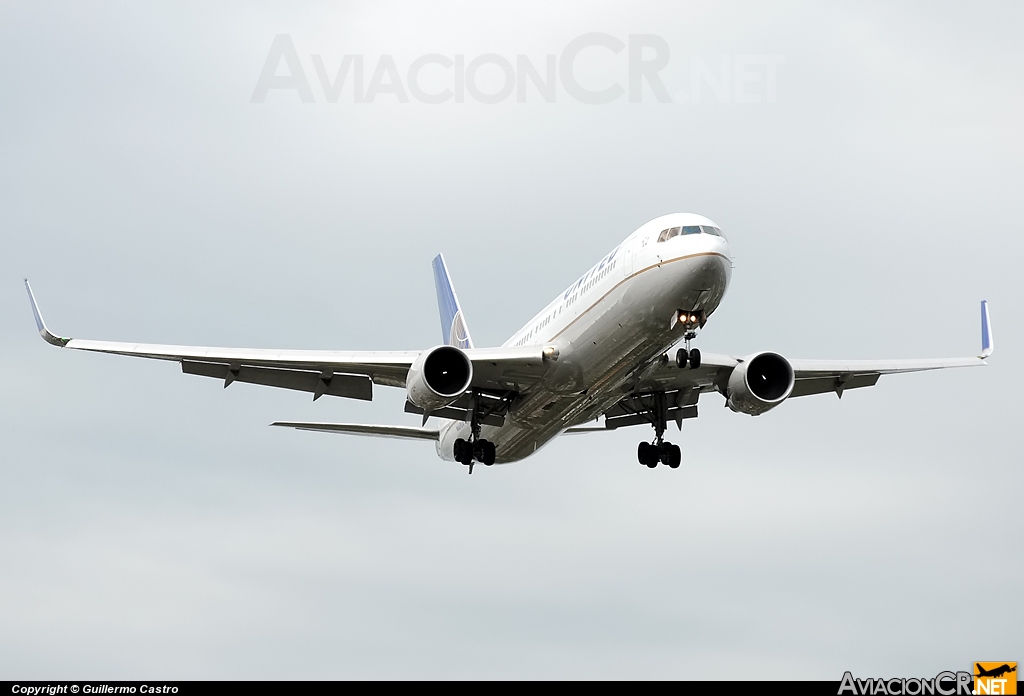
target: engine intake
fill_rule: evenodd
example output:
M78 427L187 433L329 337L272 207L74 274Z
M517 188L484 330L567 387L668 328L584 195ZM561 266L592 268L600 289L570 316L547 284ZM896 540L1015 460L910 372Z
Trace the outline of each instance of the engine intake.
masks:
M791 393L795 383L795 377L792 365L782 356L772 352L761 352L748 357L735 367L730 375L728 385L728 405L734 411L758 416L783 402Z
M468 389L472 382L473 370L472 363L466 354L458 348L451 346L438 346L421 353L412 364L408 373L406 382L407 396L410 402L428 412L442 408L452 403Z

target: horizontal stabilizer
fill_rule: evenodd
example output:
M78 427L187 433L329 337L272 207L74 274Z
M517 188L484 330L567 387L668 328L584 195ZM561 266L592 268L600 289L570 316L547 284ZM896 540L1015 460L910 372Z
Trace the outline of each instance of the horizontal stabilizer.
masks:
M399 439L439 440L439 430L418 427L338 423L296 422L273 422L272 426L295 428L299 430L326 432Z

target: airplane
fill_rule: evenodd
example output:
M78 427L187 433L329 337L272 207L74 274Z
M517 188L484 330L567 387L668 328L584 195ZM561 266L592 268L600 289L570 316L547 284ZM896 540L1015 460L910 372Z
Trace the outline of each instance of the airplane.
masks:
M653 219L637 229L548 304L500 347L476 348L442 254L432 264L444 343L425 350L363 352L221 348L110 342L57 337L47 329L27 278L25 282L39 334L50 344L64 348L179 362L183 373L221 379L226 387L238 381L312 393L314 401L325 395L371 401L374 385L406 389L405 412L422 416L420 426L278 421L271 425L301 430L432 441L440 459L468 466L514 463L530 456L560 435L590 433L637 425L653 426L654 439L638 443L637 460L643 466L679 468L682 449L664 438L669 423L696 418L700 395L718 391L731 411L754 416L764 414L790 398L846 391L875 385L881 375L983 365L994 350L987 301L981 302L982 352L976 357L898 360L792 360L769 350L742 356L703 353L691 345L724 299L733 269L729 242L715 221L694 213L675 213ZM426 427L430 417L441 421L437 427Z
M1016 671L1016 666L1011 667L1009 664L1004 664L998 667L988 670L981 667L980 664L976 663L977 672L974 676L981 677L990 677L997 678L1009 673Z

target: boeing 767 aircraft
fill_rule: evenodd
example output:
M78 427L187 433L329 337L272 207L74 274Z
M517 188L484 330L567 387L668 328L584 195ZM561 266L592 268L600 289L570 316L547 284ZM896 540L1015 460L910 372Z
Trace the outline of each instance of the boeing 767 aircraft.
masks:
M729 243L717 224L699 214L679 213L659 217L638 228L498 348L475 348L442 255L435 257L433 267L444 344L418 351L356 352L217 348L108 342L57 337L47 329L27 280L26 284L39 332L48 343L65 348L180 362L182 372L224 380L224 386L244 382L310 392L315 400L324 395L371 401L374 384L406 389L405 412L422 415L421 427L314 422L277 422L272 425L305 430L434 441L439 458L467 465L509 463L524 459L562 433L586 433L642 424L653 426L654 440L638 444L637 461L648 467L681 465L681 449L664 439L668 423L696 417L699 396L718 391L734 412L759 416L790 398L873 386L883 374L983 365L994 349L986 301L981 304L982 351L978 357L906 360L792 360L767 350L742 357L704 353L690 346L725 297L732 271ZM426 427L431 416L441 421L439 427ZM585 425L603 418L603 425Z

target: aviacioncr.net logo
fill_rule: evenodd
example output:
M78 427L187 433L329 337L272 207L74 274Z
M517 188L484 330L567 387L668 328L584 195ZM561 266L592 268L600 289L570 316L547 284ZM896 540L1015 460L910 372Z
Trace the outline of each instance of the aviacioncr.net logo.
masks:
M859 679L854 677L848 670L843 676L837 695L851 694L855 696L972 696L972 673L965 671L944 671L932 678L892 678L888 679L876 678Z
M975 686L973 692L975 696L1001 695L1015 695L1017 691L1017 662L974 662L974 669Z

